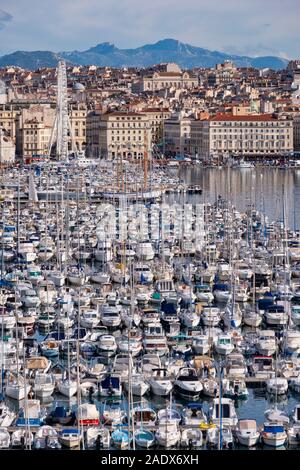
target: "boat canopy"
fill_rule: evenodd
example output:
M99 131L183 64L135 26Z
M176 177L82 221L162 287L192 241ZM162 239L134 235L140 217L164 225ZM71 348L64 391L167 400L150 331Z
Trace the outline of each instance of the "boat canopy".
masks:
M201 410L203 407L203 405L199 403L195 403L191 402L192 403L188 403L187 406L186 404L187 408L197 410Z
M224 291L228 291L229 290L229 286L226 284L221 284L217 283L219 284L215 284L213 288L214 292L216 290Z
M273 433L280 433L284 432L284 426L276 424L271 424L267 423L269 424L264 424L264 432Z

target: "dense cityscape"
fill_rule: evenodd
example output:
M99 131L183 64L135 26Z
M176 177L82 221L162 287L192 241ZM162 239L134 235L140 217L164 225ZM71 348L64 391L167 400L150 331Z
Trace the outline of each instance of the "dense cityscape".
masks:
M285 161L293 158L300 150L300 61L290 61L286 69L277 71L271 69L237 68L233 62L228 61L208 69L183 70L175 63L160 64L147 69L82 66L67 67L67 84L70 127L69 150L85 151L86 157L111 160L120 154L133 160L138 159L146 151L158 158L181 158L204 163L227 160L231 157L256 161L272 160ZM56 68L42 68L35 71L30 71L15 67L6 67L0 70L0 98L1 164L34 159L44 159L50 156L50 141L55 118L57 84L56 79Z

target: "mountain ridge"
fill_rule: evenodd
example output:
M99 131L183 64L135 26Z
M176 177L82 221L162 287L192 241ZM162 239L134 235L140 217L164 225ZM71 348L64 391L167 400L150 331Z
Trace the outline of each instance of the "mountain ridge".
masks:
M146 44L136 48L120 49L110 42L102 42L83 51L64 51L55 53L51 51L18 51L0 57L0 67L11 66L18 66L26 69L33 70L44 67L55 67L58 61L62 59L66 60L70 65L89 65L119 67L148 67L160 63L171 62L175 62L183 68L188 69L196 67L214 67L217 63L221 63L227 60L233 60L238 67L250 67L282 69L286 67L288 60L273 56L251 57L225 53L218 51L213 51L181 42L175 39L168 38L160 40L153 44Z

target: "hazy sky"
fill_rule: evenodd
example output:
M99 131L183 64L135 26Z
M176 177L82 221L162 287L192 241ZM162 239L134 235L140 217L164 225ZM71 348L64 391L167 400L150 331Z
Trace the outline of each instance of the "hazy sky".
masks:
M0 55L18 50L84 50L101 42L111 42L121 48L130 48L153 42L166 38L173 38L197 46L215 50L253 56L262 55L277 55L289 58L300 57L300 0L151 0L147 1L139 0L0 0Z

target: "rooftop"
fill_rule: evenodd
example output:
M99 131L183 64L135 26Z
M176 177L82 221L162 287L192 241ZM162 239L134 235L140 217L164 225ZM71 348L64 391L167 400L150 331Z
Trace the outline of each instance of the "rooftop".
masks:
M255 121L253 122L260 121L277 121L277 118L273 116L275 115L270 114L250 115L235 115L224 113L219 113L214 116L213 116L208 120L213 121Z

